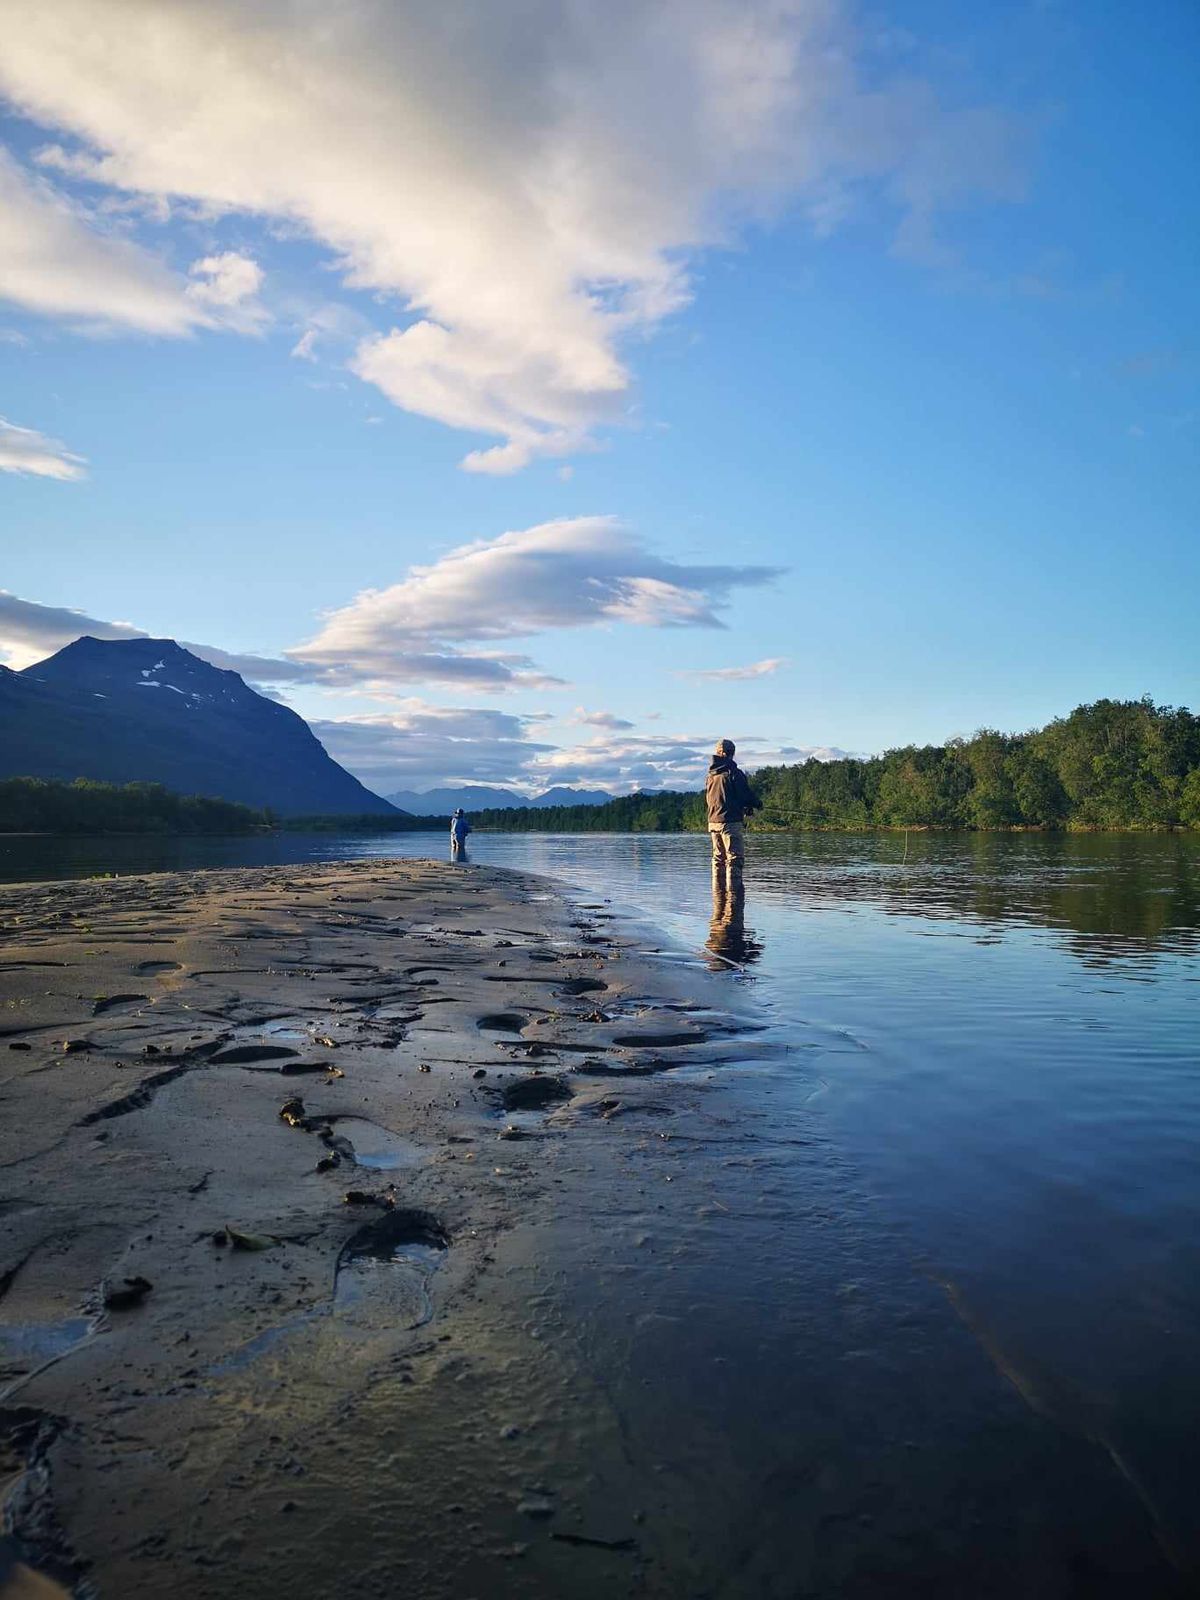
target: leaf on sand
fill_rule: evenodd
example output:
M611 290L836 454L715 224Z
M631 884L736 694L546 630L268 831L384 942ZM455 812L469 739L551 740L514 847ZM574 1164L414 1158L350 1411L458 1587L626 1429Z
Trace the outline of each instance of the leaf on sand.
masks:
M633 1538L607 1539L563 1532L552 1532L550 1536L553 1541L579 1547L587 1547L620 1552L637 1550L637 1542Z
M229 1244L236 1250L251 1251L261 1251L271 1248L277 1241L267 1236L253 1234L236 1229L227 1223L225 1229Z

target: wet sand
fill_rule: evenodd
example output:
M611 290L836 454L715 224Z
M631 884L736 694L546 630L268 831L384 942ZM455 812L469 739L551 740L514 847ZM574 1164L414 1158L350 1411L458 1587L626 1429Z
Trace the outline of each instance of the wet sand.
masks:
M774 1127L766 1091L752 1114L729 1093L731 1073L754 1073L767 1048L737 987L691 963L659 959L601 906L574 907L536 879L493 869L395 861L204 872L8 888L0 921L0 1484L9 1535L0 1570L19 1562L79 1596L275 1597L284 1585L313 1596L520 1596L1077 1595L1176 1592L1150 1517L1106 1453L1041 1419L913 1263L818 1131Z

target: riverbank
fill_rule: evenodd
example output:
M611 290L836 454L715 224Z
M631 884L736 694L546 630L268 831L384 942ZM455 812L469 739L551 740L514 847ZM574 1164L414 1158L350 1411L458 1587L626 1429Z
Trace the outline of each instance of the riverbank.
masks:
M526 872L373 859L15 886L5 890L0 1028L0 1477L9 1520L31 1563L80 1597L274 1598L287 1586L315 1596L588 1600L619 1594L789 1600L802 1591L849 1597L1180 1594L1147 1510L1092 1420L1063 1429L1044 1377L1035 1387L965 1291L913 1263L908 1246L808 1105L862 1047L841 1033L769 1028L744 981L716 976L614 918L598 899L575 905Z
M545 1569L535 1581L557 1591L584 1537L615 1541L627 1570L638 1510L614 1479L600 1515L588 1486L604 1455L603 1427L573 1462L556 1391L578 1382L542 1337L535 1305L506 1288L505 1237L554 1209L551 1131L599 1123L608 1139L640 1140L655 1070L728 1055L736 1026L728 1017L691 1021L698 1004L648 972L627 941L522 877L479 869L466 876L426 862L230 871L12 888L6 895L0 1028L4 1242L0 1271L0 1416L13 1472L7 1511L30 1563L68 1585L84 1580L106 1596L267 1594L289 1570L314 1594L501 1591L517 1545L537 1539ZM395 1421L356 1463L356 1412L387 1397ZM399 1516L384 1548L359 1546L383 1499ZM575 1391L575 1427L595 1400ZM391 1483L396 1450L410 1467Z

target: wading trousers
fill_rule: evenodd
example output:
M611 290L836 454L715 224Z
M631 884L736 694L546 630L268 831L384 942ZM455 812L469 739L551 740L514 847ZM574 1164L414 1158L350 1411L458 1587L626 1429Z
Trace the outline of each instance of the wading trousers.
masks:
M731 890L741 887L744 858L744 833L741 824L709 829L712 848L712 866L714 887L726 887Z

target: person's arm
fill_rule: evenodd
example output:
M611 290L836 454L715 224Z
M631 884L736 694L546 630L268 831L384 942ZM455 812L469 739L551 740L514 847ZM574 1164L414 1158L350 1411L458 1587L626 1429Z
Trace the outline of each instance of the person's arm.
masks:
M755 794L745 773L739 771L741 795L744 811L750 813L761 808L759 800Z

